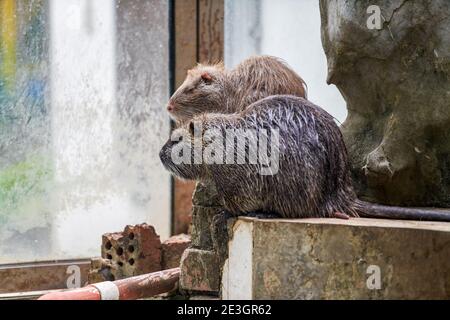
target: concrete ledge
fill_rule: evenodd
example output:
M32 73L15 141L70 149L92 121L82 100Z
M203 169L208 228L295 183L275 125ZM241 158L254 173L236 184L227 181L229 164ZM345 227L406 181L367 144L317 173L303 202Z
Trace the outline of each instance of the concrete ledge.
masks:
M222 299L435 299L450 299L450 223L365 219L340 220L336 219L268 220L241 218L234 224L232 232L233 237L229 243L229 258L225 263L222 281Z

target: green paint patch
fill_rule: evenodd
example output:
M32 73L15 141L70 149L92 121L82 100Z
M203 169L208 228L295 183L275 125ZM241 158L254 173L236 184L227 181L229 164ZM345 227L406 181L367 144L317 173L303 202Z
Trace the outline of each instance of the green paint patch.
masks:
M52 168L49 160L42 156L33 156L26 160L9 166L0 171L0 224L5 223L10 215L15 215L21 206L25 205L31 201L44 201L44 197L49 183L52 177Z

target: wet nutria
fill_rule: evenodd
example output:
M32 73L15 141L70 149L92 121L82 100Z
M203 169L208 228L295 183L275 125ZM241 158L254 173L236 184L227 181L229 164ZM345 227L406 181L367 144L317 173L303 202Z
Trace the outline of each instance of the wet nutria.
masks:
M270 56L254 56L245 60L231 70L226 70L222 64L208 65L200 64L189 71L185 81L170 98L167 108L173 119L180 123L189 120L195 115L207 112L230 113L241 111L254 102L271 95L287 94L306 98L306 85L302 78L288 66L285 62L278 58Z
M241 111L233 114L204 114L197 116L173 132L173 137L186 134L180 141L169 139L160 152L161 161L168 170L179 177L186 179L214 182L219 193L223 198L224 208L233 215L237 215L257 212L277 214L284 218L325 217L378 217L402 219L433 220L450 221L450 211L414 208L403 208L371 204L358 200L352 186L346 149L341 133L332 116L322 109L303 98L285 95L277 95L260 100ZM246 156L245 163L216 164L206 161L204 156L200 162L195 162L195 146L198 141L202 143L201 150L206 150L210 144L221 140L205 136L207 132L213 132L226 138L218 144L223 147L217 151L223 153L229 140L227 134L230 129L265 133L271 132L269 140L277 136L271 130L275 130L280 134L275 148L269 148L271 153L278 152L278 169L276 174L261 174L263 168L261 162L251 164ZM180 150L187 151L187 161L174 163L173 152L179 155ZM233 159L237 152L233 139Z

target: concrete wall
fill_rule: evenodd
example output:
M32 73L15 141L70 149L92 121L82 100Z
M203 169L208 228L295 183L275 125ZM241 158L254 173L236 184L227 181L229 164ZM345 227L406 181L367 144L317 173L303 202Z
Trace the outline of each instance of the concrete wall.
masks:
M335 219L268 220L240 218L235 224L232 231L232 239L229 243L229 259L225 263L222 281L222 299L450 299L450 223L364 219L339 220Z
M306 82L308 86L308 98L312 101L325 109L340 121L344 121L347 113L345 102L335 85L330 86L326 84L327 74L327 62L322 46L320 34L321 20L320 22L319 2L315 0L280 0L276 1L270 0L225 0L225 62L227 66L232 67L247 57L254 54L267 54L277 56L287 61L300 75Z

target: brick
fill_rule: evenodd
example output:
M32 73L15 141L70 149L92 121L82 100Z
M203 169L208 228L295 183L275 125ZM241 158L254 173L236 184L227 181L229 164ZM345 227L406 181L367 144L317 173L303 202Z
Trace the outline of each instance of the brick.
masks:
M183 252L188 248L191 242L190 236L185 234L182 234L171 237L162 243L162 260L161 265L163 270L178 267L180 266L180 263Z
M102 236L102 258L110 261L109 266L105 265L102 269L109 268L114 279L120 279L128 277L153 272L161 270L161 243L159 235L155 231L154 227L144 223L134 226L127 225L123 232L107 233Z

